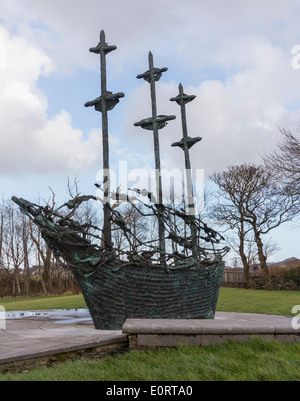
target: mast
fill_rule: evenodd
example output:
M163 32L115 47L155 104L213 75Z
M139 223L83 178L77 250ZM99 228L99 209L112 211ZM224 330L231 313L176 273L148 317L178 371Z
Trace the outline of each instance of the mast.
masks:
M171 98L170 101L174 101L180 106L181 110L181 119L182 123L183 139L179 142L173 143L171 146L175 147L176 146L180 147L184 152L185 162L186 177L187 183L188 205L188 211L190 216L192 220L191 225L192 249L193 258L197 258L198 253L197 250L197 231L195 223L195 208L193 188L191 167L189 151L191 147L195 145L195 144L203 139L199 137L191 138L188 135L186 113L186 104L194 100L196 97L195 95L189 96L184 93L182 84L180 82L179 87L179 94L176 98Z
M161 77L163 72L169 70L166 68L159 69L154 67L153 55L149 51L149 70L144 73L137 76L137 79L144 79L150 84L151 92L152 117L140 121L134 124L134 126L140 126L144 129L148 130L152 130L153 134L156 177L156 191L158 199L157 209L158 211L158 224L159 238L160 260L162 266L166 266L165 254L166 250L165 241L165 231L163 219L163 198L162 183L161 170L160 155L159 136L158 131L166 126L168 120L174 120L177 116L158 116L157 113L156 90L155 84Z
M90 48L90 52L100 55L100 66L101 88L101 96L94 100L85 104L85 107L90 107L94 106L95 110L102 113L102 130L103 152L103 185L104 197L103 201L104 219L104 237L105 249L110 249L112 245L111 225L110 196L110 182L109 159L109 147L108 124L108 111L112 110L119 102L119 98L125 97L124 93L120 92L115 94L107 91L106 55L110 52L116 50L117 46L109 46L105 41L105 34L103 29L100 34L100 42L96 47Z

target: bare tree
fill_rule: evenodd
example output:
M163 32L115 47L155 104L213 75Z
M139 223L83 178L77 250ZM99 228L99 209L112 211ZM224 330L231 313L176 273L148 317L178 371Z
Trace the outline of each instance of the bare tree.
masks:
M51 268L52 252L50 248L46 246L46 245L37 229L33 225L31 220L29 221L30 231L30 235L32 240L35 245L36 257L38 262L40 277L41 275L41 282L44 292L47 296L49 290L51 289L50 277L51 273Z
M283 140L278 146L278 150L264 157L263 159L267 167L273 170L279 177L287 188L289 192L293 192L298 194L300 197L300 138L298 138L289 131L284 129L280 129L283 136Z
M217 203L213 204L210 209L210 216L217 221L219 225L225 227L225 231L229 231L231 235L226 234L227 240L230 246L239 256L241 260L247 284L247 288L253 288L253 282L250 273L250 265L247 253L246 239L248 234L251 230L251 226L246 223L244 210L242 205L244 201L246 189L241 186L239 194L235 193L234 181L231 176L225 173L214 174L211 178L219 187L220 191L220 196Z
M28 267L29 261L29 256L30 248L27 222L19 209L15 207L11 201L7 201L4 206L2 213L4 213L3 218L3 224L2 253L4 257L3 264L6 270L13 272L13 294L21 295L22 290L21 289L20 274L22 271L24 279L24 262L26 263L26 267ZM26 293L29 293L28 270L26 270L27 275L25 278Z
M114 240L116 243L117 248L119 252L124 251L129 247L131 251L137 248L137 247L141 242L145 242L148 237L148 226L149 222L145 218L142 211L143 207L141 204L134 205L131 203L127 203L123 205L119 211L125 224L129 232L131 233L130 238L131 238L130 243L128 241L129 237L126 238L123 231L118 226L114 225L112 229L113 233Z
M4 239L4 201L2 200L0 204L0 269L4 269L3 257Z
M35 226L33 226L31 219L29 222L30 232L30 236L35 246L39 268L41 275L41 280L44 293L47 294L50 289L51 291L51 271L52 251L46 244L44 240L41 237L40 233ZM49 188L52 194L51 198L46 202L48 208L53 211L56 205L55 198L55 194L53 190Z
M231 220L231 227L238 227L240 231L240 243L242 247L245 239L245 230L252 230L254 240L256 244L258 256L261 268L265 277L267 289L272 289L272 285L267 263L267 256L264 249L263 236L283 223L292 220L298 211L299 201L296 196L283 189L281 185L278 185L271 171L262 166L244 164L239 166L230 166L227 171L220 173L215 173L211 178L218 186L225 201L221 208L219 205L220 218L228 224Z
M27 296L30 294L31 286L30 265L30 255L32 246L32 242L30 239L30 233L29 222L25 215L21 215L20 218L21 227L22 233L21 232L22 237L23 249L24 254L23 269L23 275L25 288L25 292Z

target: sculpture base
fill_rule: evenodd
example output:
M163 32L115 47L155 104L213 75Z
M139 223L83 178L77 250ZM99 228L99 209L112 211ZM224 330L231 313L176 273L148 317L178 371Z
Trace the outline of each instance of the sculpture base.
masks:
M70 218L82 202L97 199L93 196L78 196L54 211L47 207L42 207L20 198L13 197L12 200L20 207L21 211L31 218L38 227L44 240L57 257L63 257L64 261L68 265L81 289L96 329L109 330L121 330L122 326L126 319L214 319L220 287L223 279L224 267L220 252L214 254L215 263L198 262L196 258L186 258L184 265L171 268L167 271L161 265L154 265L149 255L138 255L136 250L127 259L136 261L127 263L117 258L113 249L108 251L87 239L89 224L81 225ZM217 233L199 220L209 238L216 243ZM63 206L74 211L66 216L61 216L58 212ZM169 255L174 264L179 262L173 255ZM226 246L222 252L229 250Z
M185 267L173 269L168 272L158 266L144 267L127 264L114 269L105 265L99 268L87 278L83 279L73 270L74 277L79 284L93 320L95 328L101 330L120 330L127 319L214 319L221 284L224 272L224 262L219 262L206 267L200 266L189 268Z

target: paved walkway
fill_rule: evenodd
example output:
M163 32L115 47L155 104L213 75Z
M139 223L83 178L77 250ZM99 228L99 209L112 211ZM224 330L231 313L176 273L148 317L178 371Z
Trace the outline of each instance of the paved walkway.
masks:
M20 361L58 354L71 352L106 346L112 344L127 343L127 336L120 331L99 331L94 329L90 316L88 311L36 311L34 312L7 312L7 316L5 324L5 330L0 330L0 364L10 363Z
M158 320L128 319L123 326L123 331L99 331L94 329L88 310L76 311L56 311L11 312L7 312L4 330L0 325L0 365L8 364L22 361L33 360L54 355L94 349L101 349L106 347L127 348L129 335L131 344L143 347L156 346L197 345L204 345L221 344L229 339L237 341L248 341L254 334L270 340L276 340L284 342L300 342L300 328L296 328L300 322L287 317L253 314L218 312L215 320Z

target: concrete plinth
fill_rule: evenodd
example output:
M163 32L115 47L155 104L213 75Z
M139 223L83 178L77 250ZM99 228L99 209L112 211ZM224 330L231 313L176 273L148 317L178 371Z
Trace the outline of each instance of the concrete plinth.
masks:
M300 328L295 327L295 323L292 318L281 316L256 314L221 312L217 312L215 320L192 320L128 319L123 326L122 332L130 337L132 343L139 347L169 346L188 345L195 345L199 346L212 345L220 345L229 340L239 341L239 342L251 340L255 335L267 340L276 340L284 343L291 342L300 342Z

